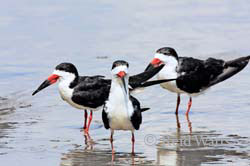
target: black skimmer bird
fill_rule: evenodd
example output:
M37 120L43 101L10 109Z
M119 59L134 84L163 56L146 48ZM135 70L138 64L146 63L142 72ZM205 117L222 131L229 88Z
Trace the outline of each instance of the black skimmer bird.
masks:
M188 115L192 104L192 96L198 95L210 87L227 79L239 72L249 63L250 56L242 57L232 60L226 61L219 59L209 58L205 60L201 60L190 57L179 57L174 49L169 47L164 47L157 50L155 54L153 59L146 69L146 71L158 66L161 64L165 64L164 68L157 74L158 80L162 79L177 78L176 81L168 82L160 84L163 88L175 93L177 93L177 99L176 114L178 114L178 110L180 102L180 94L185 93L189 95L189 99L188 108L185 115Z
M84 128L85 132L88 132L92 118L93 111L99 110L107 99L108 97L111 83L111 79L104 79L104 76L96 75L98 76L79 76L78 72L76 68L73 64L69 63L62 63L57 65L52 75L48 77L48 79L44 81L32 95L34 95L43 89L59 81L59 91L61 98L74 107L79 109L85 110L85 117ZM147 82L146 81L154 76L158 72L164 67L160 66L155 69L148 72L144 72L133 76L129 78L130 84L130 88L135 89L141 87L148 86L155 83L153 82L155 81ZM90 110L90 115L88 121L88 126L87 123L87 110Z
M129 90L129 81L131 80L128 73L128 69L129 65L126 61L118 60L113 63L112 69L111 74L112 72L112 79L110 91L109 96L103 108L102 117L105 128L111 130L110 143L111 141L112 153L114 154L113 142L113 138L114 130L130 130L132 133L132 154L134 154L134 144L135 140L134 135L134 130L139 130L140 126L142 122L142 117L141 113L149 109L150 108L141 108L138 100L130 95L131 90ZM154 85L150 84L145 83L143 87ZM155 81L154 84L158 84L161 82ZM168 80L163 81L172 81L173 79Z

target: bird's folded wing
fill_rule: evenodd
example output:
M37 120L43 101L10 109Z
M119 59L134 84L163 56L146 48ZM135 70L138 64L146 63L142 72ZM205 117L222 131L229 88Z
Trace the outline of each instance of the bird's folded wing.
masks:
M102 79L96 78L98 79L88 78L90 80L86 80L80 83L74 89L73 95L72 97L72 101L80 105L82 105L93 108L96 108L104 104L108 97L110 88L110 81L108 80Z

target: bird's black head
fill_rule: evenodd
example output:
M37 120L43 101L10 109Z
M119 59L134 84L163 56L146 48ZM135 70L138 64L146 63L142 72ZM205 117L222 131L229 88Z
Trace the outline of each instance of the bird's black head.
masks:
M170 47L164 47L159 49L155 52L161 54L168 56L172 56L176 58L178 61L178 55L175 50L176 49L174 49Z
M69 63L62 63L58 65L57 65L53 73L37 88L38 89L34 91L32 95L34 95L40 91L51 85L55 83L59 80L61 80L60 78L62 78L62 80L67 80L70 84L69 87L71 88L76 85L78 78L78 72L76 68L73 64Z
M113 61L112 69L113 69L119 66L127 66L128 69L129 67L129 66L128 62L127 62L123 60L118 60L114 62Z
M159 49L158 49L155 54L153 59L150 64L149 64L145 70L148 71L146 70L151 70L156 67L160 66L161 64L165 64L166 67L169 67L176 68L176 67L178 63L178 56L176 52L173 48L169 47L164 47Z
M55 70L57 70L65 72L71 73L77 76L78 76L78 72L75 66L71 63L65 63L67 62L63 63L62 63L56 66Z
M124 88L125 93L127 94L128 93L127 89L127 85L125 79L125 78L128 79L128 70L129 66L128 62L127 62L123 60L118 60L114 62L112 66L112 70L111 72L113 76L113 78L120 79L122 81L122 85Z

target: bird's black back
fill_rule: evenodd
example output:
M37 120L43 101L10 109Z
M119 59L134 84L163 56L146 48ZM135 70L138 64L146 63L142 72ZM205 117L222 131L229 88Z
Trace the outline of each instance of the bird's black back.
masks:
M77 85L74 88L73 96L72 97L72 101L80 105L83 105L92 108L96 108L103 105L104 103L107 99L108 98L111 84L111 81L103 78L103 76L81 76L78 81L79 81Z

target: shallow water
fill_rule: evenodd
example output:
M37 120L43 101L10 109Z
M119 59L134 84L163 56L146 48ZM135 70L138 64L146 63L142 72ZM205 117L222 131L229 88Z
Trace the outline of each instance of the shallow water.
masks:
M2 60L0 64L0 97L0 161L6 165L55 165L70 166L93 165L179 165L248 165L250 161L250 134L249 119L250 115L249 88L249 66L232 78L209 89L206 94L193 99L193 106L188 120L184 113L189 99L183 94L178 119L174 113L176 101L176 95L163 90L158 86L146 89L144 93L136 95L142 105L152 109L143 114L143 123L140 130L136 134L135 158L131 156L130 132L115 132L114 141L116 151L115 162L111 162L112 157L109 141L109 131L103 128L100 112L95 112L90 132L91 141L87 141L81 129L83 121L83 112L71 107L60 99L56 86L47 88L35 96L31 96L32 91L52 72L55 65L65 61L74 63L82 75L88 75L101 74L110 77L110 69L113 61L119 59L127 60L130 64L130 73L134 74L143 70L152 57L155 50L163 46L173 46L181 56L192 56L204 59L211 56L218 58L230 59L249 54L250 26L250 14L248 1L212 1L206 0L201 2L193 1L184 2L166 1L134 1L118 2L114 0L106 1L53 1L45 0L36 2L31 0L19 1L1 2L0 19L0 56ZM198 144L201 138L205 141L206 145ZM182 128L177 127L178 120Z

